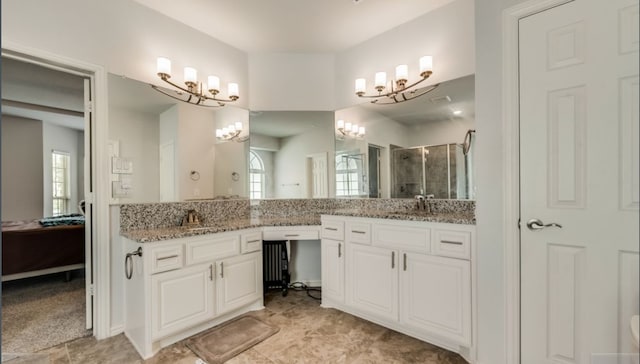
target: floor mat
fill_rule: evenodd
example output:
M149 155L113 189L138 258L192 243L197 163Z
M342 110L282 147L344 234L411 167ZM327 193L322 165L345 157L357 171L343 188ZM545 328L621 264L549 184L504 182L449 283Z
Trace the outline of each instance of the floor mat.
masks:
M250 316L244 316L210 329L187 340L186 345L197 355L209 364L217 364L222 363L232 358L278 332L279 328L270 325Z

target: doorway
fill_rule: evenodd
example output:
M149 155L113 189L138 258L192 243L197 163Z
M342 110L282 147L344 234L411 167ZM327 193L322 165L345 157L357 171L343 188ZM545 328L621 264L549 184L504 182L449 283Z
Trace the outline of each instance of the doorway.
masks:
M629 323L632 316L638 314L639 291L638 214L638 122L638 2L621 0L612 2L571 1L546 9L532 10L518 19L518 49L519 133L519 204L520 230L518 236L520 256L520 363L626 363L637 350L631 342Z
M95 184L94 171L94 131L92 111L93 79L92 75L3 49L3 98L2 103L3 147L2 153L3 197L2 215L3 225L3 352L32 352L76 338L92 334L94 318L94 219L95 209L93 198ZM39 193L28 194L36 199L26 199L23 189L29 187L39 189ZM27 142L20 144L8 142L15 136L27 138ZM23 179L23 169L30 167L34 178ZM19 197L21 203L3 198L12 195ZM33 160L17 162L27 154ZM7 127L11 129L8 135L4 133ZM4 264L10 260L14 266Z

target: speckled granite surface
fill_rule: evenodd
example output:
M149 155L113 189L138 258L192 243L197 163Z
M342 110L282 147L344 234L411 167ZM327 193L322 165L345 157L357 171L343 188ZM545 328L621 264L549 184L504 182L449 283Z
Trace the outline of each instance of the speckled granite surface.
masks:
M458 200L429 200L430 212L416 210L414 200L406 199L286 199L251 201L251 207L248 199L234 200L122 205L120 211L121 234L130 239L142 243L258 227L269 226L295 226L320 225L320 215L333 215L401 220L464 224L475 224L475 202ZM201 224L196 227L181 227L180 223L188 210L196 210Z

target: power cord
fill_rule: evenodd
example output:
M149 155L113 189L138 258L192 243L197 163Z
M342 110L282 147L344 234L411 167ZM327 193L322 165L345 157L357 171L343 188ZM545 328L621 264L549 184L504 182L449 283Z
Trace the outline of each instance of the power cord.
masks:
M289 284L289 288L298 291L306 290L307 295L312 298L316 300L321 300L321 287L310 287L305 284L306 283L300 282L294 282ZM309 292L313 291L320 292L320 296L318 297L314 296Z

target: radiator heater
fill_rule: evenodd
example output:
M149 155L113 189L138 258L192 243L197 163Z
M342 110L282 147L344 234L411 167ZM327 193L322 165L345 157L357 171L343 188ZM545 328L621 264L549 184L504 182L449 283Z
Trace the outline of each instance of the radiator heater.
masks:
M286 240L280 241L263 241L263 276L264 294L270 289L281 289L283 297L287 295L290 281L289 266Z

